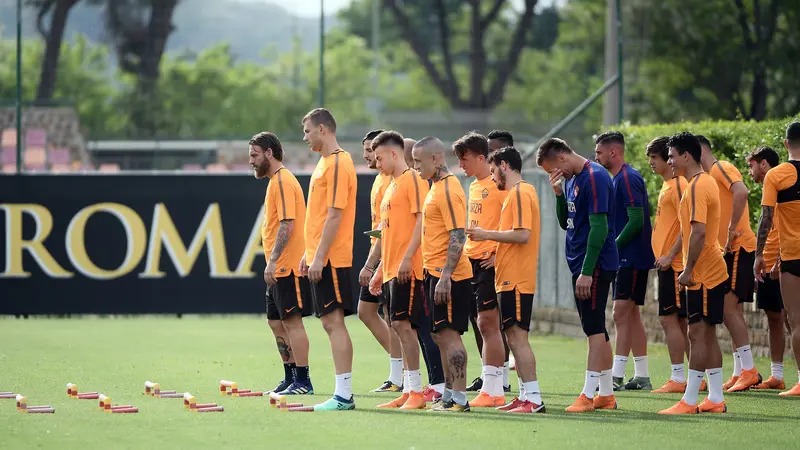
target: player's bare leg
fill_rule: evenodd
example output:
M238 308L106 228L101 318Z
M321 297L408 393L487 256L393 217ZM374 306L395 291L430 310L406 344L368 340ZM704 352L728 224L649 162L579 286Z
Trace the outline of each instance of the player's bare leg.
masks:
M289 335L281 320L268 320L267 322L271 329L276 341L277 348L284 366L284 378L273 391L280 392L284 390L292 384L294 377L295 362L290 343Z
M307 394L313 394L313 389L309 375L309 363L308 359L309 347L309 343L307 335L301 315L291 315L281 321L288 336L288 341L291 345L290 352L294 362L294 382L280 393L288 395Z
M404 363L402 353L402 346L396 331L391 328L390 315L385 303L383 307L387 312L381 320L385 325L388 331L388 351L390 358L390 373L388 378L383 385L372 392L398 392L402 391L404 382ZM362 312L359 305L359 313Z
M477 320L479 333L483 336L482 371L482 381L479 395L469 402L471 406L480 407L493 407L505 405L504 390L503 368L505 354L503 334L500 329L500 320L498 308L483 311L479 311Z
M627 382L625 386L625 390L652 390L652 386L650 381L647 354L647 336L640 312L640 307L632 301L633 306L629 318L629 325L631 344L631 350L634 360L634 377Z
M586 380L581 395L571 406L566 409L567 412L589 412L598 409L616 409L616 399L613 393L613 387L610 376L614 358L611 345L605 333L597 333L587 337L588 348ZM599 386L599 395L595 395L595 392Z
M687 378L687 385L683 397L677 404L670 408L660 411L659 414L695 414L699 413L698 404L698 399L700 388L700 384L705 376L705 372L707 367L706 362L709 352L709 347L706 337L708 328L713 333L715 330L702 320L689 325L688 335L691 349L689 359L689 372ZM721 364L721 352L720 354L720 366Z
M537 377L535 356L528 339L528 331L521 328L519 326L513 325L505 329L504 332L511 351L515 355L517 372L522 386L520 399L523 403L516 408L508 411L512 413L532 413L545 412Z
M442 404L433 407L433 411L444 412L460 412L469 410L466 394L467 382L467 354L460 334L452 329L446 328L433 333L434 340L439 348L442 358L445 377L445 393L442 398ZM448 391L451 397L449 402L446 396Z
M388 403L377 406L381 408L420 409L425 407L426 403L422 391L422 385L420 371L420 349L417 334L408 320L396 320L391 322L392 329L397 333L401 344L404 361L406 369L406 374L404 382L404 391L402 396Z
M344 321L344 312L340 309L336 309L321 317L323 327L329 337L336 375L336 381L334 394L331 399L314 406L314 411L349 410L355 409L352 393L352 369L353 351L352 342Z
M786 336L784 327L787 325L786 315L784 311L779 312L775 311L765 310L769 328L769 343L771 362L771 376L766 380L753 387L755 389L785 389L784 374L783 357L785 350L785 342Z
M800 367L800 277L784 271L780 276L781 290L787 316L791 330L791 342L796 362ZM781 396L800 396L800 380L794 387L787 391L780 393ZM800 375L800 369L798 369L798 375Z
M637 305L632 300L626 299L617 299L613 301L613 318L615 326L615 347L613 363L612 375L614 383L614 390L624 390L625 384L624 377L629 354L630 354L632 341L632 326L631 319L633 311Z
M723 319L724 324L730 333L735 361L734 374L724 385L725 390L732 391L737 391L744 390L760 382L758 373L754 366L753 356L750 349L748 329L744 318L743 309L738 297L732 290L725 295L725 301ZM740 366L735 365L738 362Z
M390 354L390 333L389 328L384 320L378 315L379 304L361 301L358 306L358 318L363 322L386 352Z
M660 317L660 322L665 334L665 340L667 345L672 367L671 376L668 382L661 388L653 391L659 393L681 393L685 391L686 383L684 368L684 354L688 357L689 353L688 332L687 328L688 326L686 318L681 318L676 314Z

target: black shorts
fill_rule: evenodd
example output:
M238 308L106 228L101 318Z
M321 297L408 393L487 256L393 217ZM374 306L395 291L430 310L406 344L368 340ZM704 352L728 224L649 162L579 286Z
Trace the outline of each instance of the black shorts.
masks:
M702 320L711 325L717 325L723 323L723 319L725 296L730 290L728 279L710 290L701 285L700 289L692 290L687 290L688 316L688 324L696 323Z
M679 273L676 272L671 268L664 271L658 271L658 290L659 316L667 316L677 314L679 318L687 318L687 308L686 293L685 289L681 289L678 280Z
M474 301L470 302L470 317L477 318L477 312L496 309L498 305L497 300L498 296L495 290L495 268L485 269L479 264L484 260L470 259L472 266L473 277L471 283Z
M726 261L729 279L729 291L735 293L739 299L739 303L752 303L754 299L755 278L753 272L755 252L746 252L741 246L737 251L726 254L724 259Z
M780 271L783 273L788 273L792 275L800 277L800 259L794 260L781 261Z
M266 296L266 302L267 316L268 320L282 320L292 315L301 314L303 318L312 315L312 298L310 290L310 284L307 277L298 277L291 274L284 277L277 277L277 284L267 287Z
M649 270L636 269L628 267L618 269L613 285L614 293L614 300L633 300L636 305L643 306L645 302Z
M502 291L497 294L498 300L500 306L501 330L505 330L515 325L529 332L532 316L532 312L534 300L534 294L529 294L521 293L516 287L513 291Z
M429 309L424 297L422 281L412 277L411 281L404 284L399 282L397 278L393 278L388 282L383 284L383 292L386 297L388 306L390 313L390 320L395 321L408 320L414 329L426 323L423 318L430 316Z
M369 292L369 288L361 285L359 295L359 302L364 302L376 304L385 304L386 300L385 295L382 293L376 297Z
M768 273L764 278L764 282L757 282L757 307L762 310L776 312L782 312L784 309L780 285L780 280L775 280L771 279Z
M589 299L579 299L575 295L575 304L580 318L583 331L587 337L598 334L604 334L606 341L609 341L609 336L606 327L606 307L608 299L609 290L613 281L616 276L616 272L596 269L593 278L593 283L591 291L591 295ZM576 283L579 276L575 275L572 279L573 293L575 293Z
M435 332L448 328L457 331L461 334L467 331L469 323L469 306L473 301L473 292L471 280L451 281L451 293L449 303L441 305L435 304L435 292L436 286L440 279L426 272L424 278L424 296L426 297L428 308L432 312L431 331Z
M351 271L351 267L341 268L331 268L330 262L323 268L322 275L322 279L316 283L310 283L314 307L314 312L316 317L322 317L338 309L342 310L345 316L353 315L356 311L355 299L353 293L351 279L350 275Z

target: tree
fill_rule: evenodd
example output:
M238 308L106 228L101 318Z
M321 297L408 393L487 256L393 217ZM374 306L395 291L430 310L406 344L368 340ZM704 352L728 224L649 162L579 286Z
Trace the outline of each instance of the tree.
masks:
M46 43L40 77L36 97L36 102L46 102L52 99L57 79L57 70L63 37L69 13L72 8L80 0L27 0L26 4L37 9L36 25L38 31ZM46 18L51 11L49 27L44 26Z

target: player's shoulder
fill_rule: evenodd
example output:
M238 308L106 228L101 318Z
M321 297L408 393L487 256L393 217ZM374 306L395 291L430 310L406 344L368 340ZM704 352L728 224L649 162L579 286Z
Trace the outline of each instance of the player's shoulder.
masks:
M798 168L800 168L800 165L796 165L790 162L784 162L769 170L766 175L767 179L771 177L777 180L787 177L796 176L798 173Z
M622 167L628 177L633 181L644 183L644 179L642 175L639 170L627 163Z
M719 188L714 178L710 174L703 172L698 175L691 181L690 185L696 192L700 192L700 190L705 193L706 192L718 195Z
M596 182L601 182L611 184L612 180L611 176L607 170L601 165L593 161L587 161L586 170L580 173L586 173L590 179Z
M327 157L322 158L323 162L323 170L344 170L355 174L355 167L353 159L349 152L339 149Z

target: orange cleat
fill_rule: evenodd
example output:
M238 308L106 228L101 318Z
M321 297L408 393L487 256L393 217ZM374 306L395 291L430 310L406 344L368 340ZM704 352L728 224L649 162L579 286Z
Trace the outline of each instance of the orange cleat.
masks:
M708 397L698 406L698 410L703 413L727 413L727 406L724 400L718 403L714 403L710 401Z
M743 370L741 374L735 384L728 389L727 388L727 392L737 392L747 390L761 382L761 377L756 368L748 370Z
M604 396L596 395L593 399L593 405L595 410L602 409L617 409L617 404L615 396L613 394L608 396Z
M699 414L699 408L695 405L688 405L682 398L677 404L667 409L661 411L657 414L669 415L690 414Z
M514 409L520 406L525 402L516 397L513 398L511 402L505 405L494 408L499 411L509 411Z
M409 397L409 393L403 393L401 396L387 403L378 405L377 408L384 409L399 408L405 404Z
M778 395L784 397L796 396L800 396L800 382L798 382L795 386L790 389L790 390L779 393Z
M505 403L505 397L503 396L493 397L482 391L472 400L468 402L471 408L480 407L502 407Z
M736 384L738 380L739 376L732 375L730 379L723 384L723 390L726 391Z
M406 401L399 409L404 410L414 410L425 409L427 405L425 400L425 396L420 392L416 392L412 391Z
M660 388L652 391L654 393L684 393L687 386L687 382L680 383L670 379L667 383Z
M701 384L699 390L701 392L707 392L708 390L707 382L704 378L701 382ZM724 386L723 387L724 389Z
M765 390L781 390L785 389L785 384L784 380L778 380L774 377L770 376L767 380L752 387L752 389Z
M586 395L582 393L575 401L572 405L566 408L566 412L578 413L591 412L595 410L594 404L592 399L589 399Z

